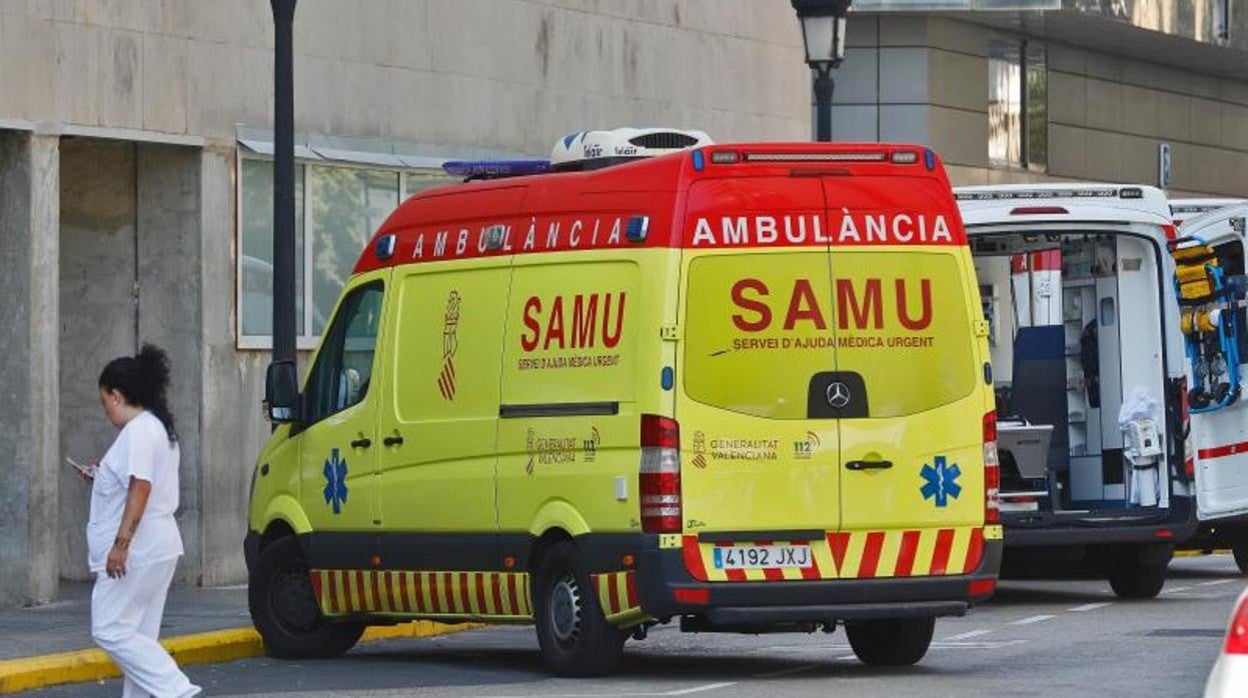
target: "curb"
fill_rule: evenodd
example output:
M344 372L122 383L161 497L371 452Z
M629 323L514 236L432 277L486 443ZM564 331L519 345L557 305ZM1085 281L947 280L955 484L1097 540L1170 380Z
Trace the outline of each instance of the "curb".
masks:
M1196 549L1191 550L1176 550L1173 557L1200 557L1210 555L1229 555L1232 551L1229 549L1216 549L1211 552L1213 553L1206 553L1202 550Z
M87 682L120 677L122 673L101 649L90 649L0 661L0 695L62 684ZM160 641L181 667L222 662L263 655L263 646L260 637L253 628L237 628L168 638ZM414 621L397 625L369 627L359 642L364 643L390 639L431 637L478 628L483 625L470 623L451 625L430 621Z

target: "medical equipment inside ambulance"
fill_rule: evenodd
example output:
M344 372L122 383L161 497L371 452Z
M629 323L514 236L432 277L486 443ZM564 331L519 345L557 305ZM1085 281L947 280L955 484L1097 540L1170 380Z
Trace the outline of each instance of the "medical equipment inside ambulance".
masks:
M1244 363L1248 360L1248 310L1245 301L1245 233L1248 226L1248 203L1237 203L1185 219L1171 253L1176 263L1174 286L1180 307L1181 329L1187 363L1188 404L1191 415L1188 466L1195 478L1197 511L1201 527L1189 546L1209 550L1230 547L1241 570L1248 573L1248 418L1244 414L1248 401L1242 400Z
M1242 254L1237 258L1220 252L1200 238L1188 237L1175 242L1172 252L1176 265L1174 284L1181 309L1180 326L1184 338L1185 352L1190 364L1188 402L1192 414L1221 409L1235 403L1241 395L1240 338L1244 330L1240 310L1243 306L1245 295L1245 281Z
M1114 233L1029 230L1024 233L977 237L972 242L989 336L998 406L998 445L1001 456L1002 512L1082 512L1164 506L1168 498L1164 468L1164 370L1161 347L1159 266L1155 246L1145 239Z

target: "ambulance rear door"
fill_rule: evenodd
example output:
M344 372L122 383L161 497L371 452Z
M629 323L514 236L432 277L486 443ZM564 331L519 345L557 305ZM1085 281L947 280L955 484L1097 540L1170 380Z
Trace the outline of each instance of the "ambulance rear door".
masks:
M1204 412L1198 411L1191 413L1191 440L1195 456L1195 470L1198 516L1201 520L1213 520L1248 515L1248 405L1242 397L1225 408ZM1218 265L1229 278L1245 274L1244 221L1248 216L1248 206L1242 204L1189 219L1181 228L1180 236L1193 236L1206 242L1216 253ZM1242 376L1248 368L1248 330L1248 313L1242 306L1238 309L1239 349Z
M867 577L955 574L973 570L980 561L985 510L984 445L986 412L987 348L978 306L974 272L961 222L949 189L940 179L897 175L886 176L841 176L823 178L833 242L831 258L837 370L822 409L839 414L842 576ZM836 391L849 393L847 406L836 409Z
M836 372L834 341L829 319L831 290L825 207L820 179L767 174L695 180L688 193L683 268L682 320L684 339L677 368L680 386L675 416L681 427L681 487L687 563L693 576L714 582L774 579L835 578L837 573L826 537L840 527L840 488L839 447L835 417L819 412L827 385Z

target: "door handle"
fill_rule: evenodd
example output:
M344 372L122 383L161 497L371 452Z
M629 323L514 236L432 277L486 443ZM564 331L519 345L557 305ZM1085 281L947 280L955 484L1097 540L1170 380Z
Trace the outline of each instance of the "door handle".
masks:
M357 439L350 442L351 448L356 449L368 449L371 445L371 439L364 437Z
M893 465L892 461L884 460L855 460L846 462L845 467L850 470L858 471L865 470L877 470L890 469Z
M404 442L404 438L400 435L395 435L383 438L383 445L387 447L402 445Z

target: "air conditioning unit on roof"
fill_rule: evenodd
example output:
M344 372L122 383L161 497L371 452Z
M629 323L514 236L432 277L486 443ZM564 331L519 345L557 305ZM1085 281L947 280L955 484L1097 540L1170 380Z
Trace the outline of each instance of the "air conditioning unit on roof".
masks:
M682 130L666 128L620 128L612 130L588 131L570 134L556 142L549 160L553 171L575 171L595 169L626 161L663 155L684 150L713 144L713 140L704 132L695 130Z

